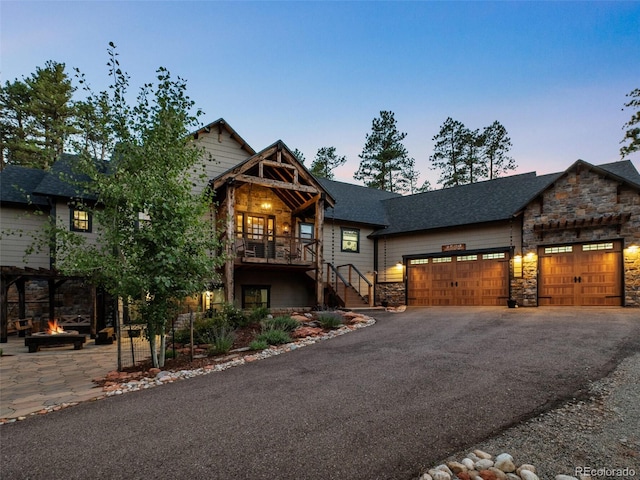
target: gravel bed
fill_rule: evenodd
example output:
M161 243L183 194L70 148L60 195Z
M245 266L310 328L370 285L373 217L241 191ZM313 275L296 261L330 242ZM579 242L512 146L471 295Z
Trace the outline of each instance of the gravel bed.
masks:
M624 359L610 375L591 383L587 400L572 400L559 407L509 429L497 436L449 457L442 462L459 461L475 448L496 455L506 453L512 455L516 464L531 464L535 466L537 475L541 480L555 479L557 475L569 475L577 478L606 479L640 479L640 353Z

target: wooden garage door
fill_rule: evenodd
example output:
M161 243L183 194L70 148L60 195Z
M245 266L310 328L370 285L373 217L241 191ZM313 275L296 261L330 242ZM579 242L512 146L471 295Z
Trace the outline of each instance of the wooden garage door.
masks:
M408 304L414 306L482 306L505 305L508 297L508 257L506 253L489 253L410 260L408 266Z
M601 243L566 245L543 247L539 249L540 268L539 285L539 305L572 306L622 306L621 283L621 242L601 242Z

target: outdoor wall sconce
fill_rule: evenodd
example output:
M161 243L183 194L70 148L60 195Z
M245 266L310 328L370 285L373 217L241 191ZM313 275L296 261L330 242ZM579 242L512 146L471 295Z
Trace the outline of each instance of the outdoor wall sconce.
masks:
M285 222L283 225L283 233L286 235L288 235L290 230L290 226L288 222Z

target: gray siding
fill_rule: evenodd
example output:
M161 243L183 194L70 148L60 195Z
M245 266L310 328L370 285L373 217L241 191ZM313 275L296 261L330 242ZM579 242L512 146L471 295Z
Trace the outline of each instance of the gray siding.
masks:
M200 133L196 143L199 147L204 148L206 154L212 157L210 161L205 161L206 182L199 179L193 179L196 186L193 191L200 193L209 180L216 177L250 157L249 153L241 148L243 147L231 137L225 129L220 136L217 131L212 130L210 133Z
M403 282L403 268L398 267L398 262L402 261L403 255L411 255L441 253L443 245L462 243L466 245L466 250L485 249L514 246L516 252L521 251L519 223L515 222L512 227L509 223L504 224L442 230L430 233L398 237L383 238L379 239L379 252L378 263L379 269L378 282Z
M329 262L336 266L351 264L355 265L366 278L372 283L374 283L374 268L373 264L374 254L374 241L366 237L373 232L373 229L346 223L334 222L330 219L326 219L324 226L324 233L323 237L324 245L324 261ZM352 229L358 229L360 232L360 244L358 253L341 251L341 227ZM339 270L346 275L347 269L345 268ZM360 291L361 294L366 295L367 291Z
M260 270L256 269L252 271L238 271L235 275L235 290L234 295L236 306L241 308L242 304L242 285L253 285L270 286L270 308L304 307L314 307L315 295L313 281L306 273L301 273L279 272L271 270Z
M25 259L26 250L42 235L44 226L48 218L48 214L35 214L31 211L9 208L2 206L0 245L0 265L5 266L39 268L49 269L49 249L31 254Z

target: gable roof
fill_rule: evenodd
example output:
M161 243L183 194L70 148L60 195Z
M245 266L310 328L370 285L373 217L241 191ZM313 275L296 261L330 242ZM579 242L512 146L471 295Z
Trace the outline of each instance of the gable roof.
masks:
M28 205L31 204L39 206L49 206L45 197L32 194L38 185L47 174L44 170L15 165L7 165L0 173L0 202L4 204Z
M239 144L242 149L246 151L249 155L253 155L257 153L239 134L222 118L220 118L202 127L196 131L192 134L195 139L197 139L199 134L204 133L209 133L216 128L220 134L223 130L227 131L231 137Z
M381 227L388 224L385 210L381 202L387 199L401 197L399 194L377 189L321 178L316 178L323 186L336 200L335 206L327 209L325 215L325 219L333 219L337 220L371 225Z
M236 181L262 184L274 190L281 198L287 204L291 207L301 204L307 205L313 196L324 194L327 205L333 206L335 202L333 196L329 193L295 156L281 139L266 148L224 172L210 181L211 186L215 192L224 187L228 181Z
M611 176L617 180L640 187L640 174L633 165L630 160L624 160L598 165L592 165L587 162L579 159L574 165L567 170L569 170L573 167L579 165L583 165L593 169L599 171L607 176Z

